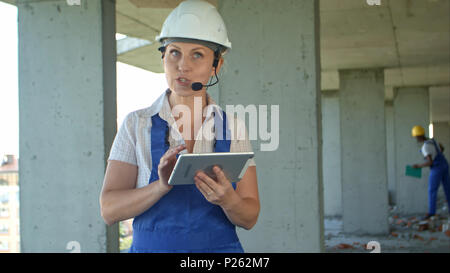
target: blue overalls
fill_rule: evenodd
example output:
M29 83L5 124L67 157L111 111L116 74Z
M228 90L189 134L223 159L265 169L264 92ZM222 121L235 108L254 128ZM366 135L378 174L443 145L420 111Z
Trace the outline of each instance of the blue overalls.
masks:
M133 222L133 241L129 252L135 253L150 252L178 253L201 252L244 252L236 233L235 226L228 220L221 207L208 202L194 184L190 185L175 185L171 190L149 209L140 215L136 216ZM159 179L158 172L158 166L161 156L170 148L167 139L169 128L167 122L156 113L152 118L151 137L151 146L152 168L149 184ZM227 122L222 122L216 112L214 118L216 140L213 152L230 152L230 132L227 126ZM225 112L222 111L223 120L227 121ZM234 190L236 187L236 182L232 183Z
M433 161L432 165L430 166L429 183L428 187L429 205L429 210L428 215L435 215L436 211L436 205L438 189L441 181L442 181L443 186L446 198L448 203L448 207L450 208L450 190L449 171L449 167L448 163L434 139L431 139L437 152L437 154Z

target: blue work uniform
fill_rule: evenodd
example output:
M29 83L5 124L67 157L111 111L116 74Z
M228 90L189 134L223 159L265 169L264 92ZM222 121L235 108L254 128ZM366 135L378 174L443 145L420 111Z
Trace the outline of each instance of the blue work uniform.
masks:
M447 161L434 139L430 139L429 141L432 141L437 152L436 157L432 160L432 164L430 167L429 182L428 186L429 206L429 215L435 215L436 211L436 207L437 195L441 180L443 185L443 186L448 205L450 209L450 191L449 170L449 166Z
M133 241L129 252L135 253L150 252L176 252L180 253L201 252L235 252L242 253L243 249L239 241L234 224L229 221L221 207L208 202L195 185L175 185L167 194L145 212L135 217L133 223ZM151 146L152 168L149 183L159 180L158 171L158 166L160 159L170 147L167 139L169 128L168 123L160 117L158 113L151 117L152 121L151 134ZM229 152L231 141L225 112L221 110L223 119L216 112L214 117L215 133L216 138L213 152ZM233 188L236 189L236 183L232 182Z

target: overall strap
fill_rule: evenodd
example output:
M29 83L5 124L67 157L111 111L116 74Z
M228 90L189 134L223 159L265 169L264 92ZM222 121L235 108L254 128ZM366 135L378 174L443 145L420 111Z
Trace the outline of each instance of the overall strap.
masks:
M214 147L214 152L230 152L231 138L231 133L229 127L230 126L227 126L228 121L227 120L225 111L221 110L223 119L221 119L217 112L214 112L214 117L215 135L216 137Z
M432 140L436 150L437 154L437 155L441 154L441 152L440 148L437 144L437 142L433 139L435 138L431 139Z
M152 166L150 178L149 183L153 182L159 179L158 171L158 167L160 159L165 153L169 149L168 136L169 130L168 123L159 116L159 114L156 114L151 117L152 122L151 133L151 150Z

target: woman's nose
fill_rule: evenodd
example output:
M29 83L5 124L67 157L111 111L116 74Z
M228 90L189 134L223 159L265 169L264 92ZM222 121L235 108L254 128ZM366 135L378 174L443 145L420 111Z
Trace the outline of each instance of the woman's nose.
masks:
M182 72L189 71L191 68L191 63L188 57L182 57L178 63L178 70Z

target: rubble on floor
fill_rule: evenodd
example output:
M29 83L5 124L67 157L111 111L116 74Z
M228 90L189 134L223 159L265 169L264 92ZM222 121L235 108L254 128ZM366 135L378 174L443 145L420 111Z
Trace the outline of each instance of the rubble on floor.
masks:
M447 207L442 206L436 215L426 220L420 220L425 215L401 215L397 213L395 207L390 208L389 224L390 228L389 234L383 236L379 236L344 234L342 231L342 219L334 217L335 218L325 217L325 246L326 252L335 252L333 253L362 252L367 253L372 252L372 248L368 249L367 244L372 241L379 242L380 248L380 252L398 252L421 253L429 253L433 252L450 253L450 227L449 229L450 220Z

